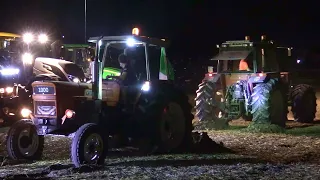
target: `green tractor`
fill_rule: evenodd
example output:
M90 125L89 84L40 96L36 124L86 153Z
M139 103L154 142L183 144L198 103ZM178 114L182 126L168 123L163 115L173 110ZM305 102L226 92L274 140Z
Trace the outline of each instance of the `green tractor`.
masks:
M193 117L187 95L180 89L175 86L171 66L166 56L167 41L138 35L129 35L127 36L107 36L90 38L89 42L96 44L97 53L93 65L93 83L81 83L54 81L41 82L37 81L32 84L33 90L32 96L34 108L29 110L29 118L24 119L12 126L8 134L7 147L10 157L16 159L37 159L42 154L43 146L43 136L47 134L68 135L73 134L71 149L71 160L77 166L84 164L103 164L109 148L115 148L107 141L120 139L121 143L112 143L124 146L131 146L138 147L143 153L185 151L192 142L191 134L193 129L192 124ZM118 77L117 70L108 74L116 74L103 77L103 69L121 68L117 57L129 48L130 50L130 64L135 71L136 82L131 85L123 85ZM19 138L21 134L29 130L24 136L26 140L23 147ZM123 100L125 93L127 100Z
M316 111L316 98L314 90L311 86L304 84L292 84L289 73L281 71L283 66L290 62L292 48L277 47L273 41L266 40L265 36L261 36L261 41L256 42L250 41L248 36L246 40L234 41L228 41L218 46L219 50L219 54L211 59L217 61L217 70L213 73L213 67L208 67L208 72L196 92L196 115L201 123L212 123L213 128L219 129L227 127L229 121L241 118L245 120L252 121L251 126L259 124L268 125L273 124L284 127L287 119L288 105L290 106L296 121L307 123L313 122Z

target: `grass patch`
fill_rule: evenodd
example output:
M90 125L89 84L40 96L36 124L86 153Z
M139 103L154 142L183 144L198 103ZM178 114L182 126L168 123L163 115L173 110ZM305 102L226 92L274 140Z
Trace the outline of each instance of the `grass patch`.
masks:
M226 130L234 131L238 131L243 130L247 128L246 126L242 126L230 125Z
M308 126L310 127L297 128L287 129L285 132L285 134L297 136L311 136L320 137L320 126Z
M245 129L243 129L244 132L261 133L284 133L285 131L285 129L277 125L272 124L256 123L252 123Z
M248 133L277 133L290 135L297 136L307 136L320 137L320 126L318 125L311 126L305 127L298 127L290 129L285 129L276 125L254 124L256 125L249 124L251 125L247 126L243 126L231 125L227 128L222 131L230 131Z

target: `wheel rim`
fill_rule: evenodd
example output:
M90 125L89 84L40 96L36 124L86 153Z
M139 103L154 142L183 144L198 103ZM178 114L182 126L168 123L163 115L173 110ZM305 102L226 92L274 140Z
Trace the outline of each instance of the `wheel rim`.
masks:
M270 115L271 121L280 122L282 121L284 117L283 115L284 109L284 105L283 96L281 92L281 91L278 90L273 93L272 93L271 97L270 108Z
M18 138L18 146L20 153L27 157L29 157L33 156L36 152L39 146L39 135L38 137L37 133L31 132L32 131L31 128L26 128L21 131Z
M162 120L161 133L162 131L161 138L162 142L166 145L167 148L169 148L168 150L178 147L182 141L184 137L185 131L185 119L182 108L177 104L175 103L169 103L167 107L163 110L162 116Z
M86 162L91 163L97 163L98 159L99 160L102 155L103 151L103 142L102 138L99 134L95 133L93 133L85 140L84 149L84 158Z

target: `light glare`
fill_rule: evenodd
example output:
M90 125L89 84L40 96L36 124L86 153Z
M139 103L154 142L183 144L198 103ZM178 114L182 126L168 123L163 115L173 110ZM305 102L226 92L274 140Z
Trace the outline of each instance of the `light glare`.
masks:
M30 53L24 53L22 56L23 65L24 64L31 65L33 61L33 55Z
M6 68L1 70L1 74L5 76L15 75L19 74L20 69L19 71L19 69L10 68Z
M34 39L34 35L31 33L25 33L23 36L23 41L28 44L32 42Z
M38 38L38 40L39 42L44 44L45 43L48 41L48 36L45 34L40 34Z
M142 86L141 90L143 91L147 91L146 92L150 90L150 82L148 81L146 82L142 85Z
M128 38L126 43L128 43L126 44L130 47L134 46L136 42L135 41L133 38Z

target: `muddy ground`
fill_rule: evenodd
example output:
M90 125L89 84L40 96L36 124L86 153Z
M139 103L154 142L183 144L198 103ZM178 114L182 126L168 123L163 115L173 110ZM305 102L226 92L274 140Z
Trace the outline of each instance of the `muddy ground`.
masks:
M320 179L320 174L319 170L320 166L320 123L310 124L302 124L291 121L287 121L287 132L279 134L255 134L244 132L240 130L246 127L248 123L241 120L235 120L230 123L232 129L221 131L206 131L211 139L218 144L213 143L203 144L203 149L210 149L210 152L203 152L184 154L172 154L148 156L133 156L134 153L122 152L109 156L104 167L90 167L86 166L79 168L74 168L71 164L69 157L70 139L65 137L51 136L47 136L45 140L45 148L43 160L36 162L13 161L6 158L6 154L2 147L0 163L0 179L160 179L273 179ZM317 119L320 119L320 105L318 109ZM288 119L292 119L291 114ZM223 145L218 145L221 141Z

